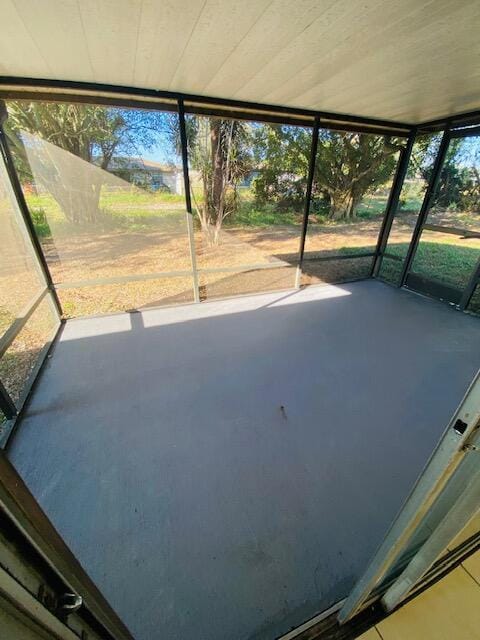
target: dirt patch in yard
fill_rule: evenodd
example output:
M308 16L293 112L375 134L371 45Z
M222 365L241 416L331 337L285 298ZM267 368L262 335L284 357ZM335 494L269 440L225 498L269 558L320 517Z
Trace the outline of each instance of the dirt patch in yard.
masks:
M74 236L62 235L44 241L44 248L54 281L62 284L92 281L92 285L58 289L66 317L112 312L142 307L193 301L193 283L189 273L176 277L161 277L125 283L108 282L100 285L97 281L133 276L146 276L160 272L191 272L190 246L186 229L180 234L177 227L176 232L154 229L136 231L118 230L101 233L78 233ZM195 232L196 259L198 269L239 269L234 272L200 274L201 298L235 295L294 287L301 229L300 225L276 225L267 227L224 227L218 245L209 245L199 230ZM315 258L329 255L375 251L380 222L368 220L345 225L322 225L312 222L309 226L306 243L304 284L316 282L330 282L368 276L371 261L367 259L346 260L314 266ZM411 233L412 222L409 218L402 225L402 239L407 243ZM254 267L271 265L272 269Z

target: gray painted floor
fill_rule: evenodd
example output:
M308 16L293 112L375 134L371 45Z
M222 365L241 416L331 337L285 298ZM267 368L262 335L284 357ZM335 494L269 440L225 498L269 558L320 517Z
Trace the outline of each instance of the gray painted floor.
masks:
M314 287L292 294L271 294L192 306L68 322L42 377L10 450L10 457L62 535L137 639L272 640L345 596L360 575L433 448L480 363L480 321L433 301L371 281L336 287Z

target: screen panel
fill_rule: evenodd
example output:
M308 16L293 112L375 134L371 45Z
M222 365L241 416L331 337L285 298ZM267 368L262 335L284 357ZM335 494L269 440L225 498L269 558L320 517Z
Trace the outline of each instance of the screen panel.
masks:
M58 288L58 293L65 315L73 317L113 313L169 305L190 303L194 301L191 275L179 277L149 278L144 280L110 284L90 285L87 287Z
M427 217L427 224L439 225L445 227L472 232L480 232L480 136L472 136L465 138L454 138L450 141L444 163L440 173L439 185Z
M403 259L406 257L413 233L423 201L428 183L440 145L441 134L425 134L417 137L413 146L405 180L399 198L399 204L394 216L385 251Z
M11 187L4 162L0 158L0 225L2 240L0 255L0 337L11 326L13 322L23 315L24 309L45 289L46 284L41 272Z
M49 344L58 325L58 321L53 309L51 301L48 296L40 304L29 319L27 323L13 341L0 359L0 379L12 399L17 406L22 398L32 373L41 359L45 349Z
M211 116L188 115L186 123L188 139L189 168L195 229L195 244L198 269L236 269L258 273L259 279L257 287L247 283L245 290L237 288L241 280L236 280L231 292L262 291L269 286L266 277L260 277L263 269L270 265L275 268L285 267L283 277L288 273L293 274L288 287L293 287L295 282L294 271L288 268L297 266L304 209L312 129L305 127L220 118Z
M412 273L432 278L459 289L464 289L468 282L480 256L480 239L472 238L468 239L453 234L424 230L422 233L411 269Z
M389 283L397 286L401 284L400 283L403 267L403 260L397 260L386 255L384 255L381 264L379 272L379 277Z
M288 266L289 267L273 268L249 269L232 272L206 273L200 274L199 282L200 286L200 296L201 300L205 300L219 298L281 290L287 290L292 288L296 272L296 267Z
M368 278L371 272L373 257L359 257L351 258L321 261L319 260L306 260L303 265L302 272L302 285L319 284L331 284L351 281Z
M316 270L330 275L326 276L329 282L337 270L341 281L371 274L362 268L367 262L367 258L345 261L340 270L333 266L329 269L321 262L326 258L335 258L339 255L355 255L375 252L379 234L384 217L403 140L390 137L370 134L338 132L320 128L314 175L309 220L305 244L304 283L308 282L308 271ZM316 260L319 265L314 267Z
M178 151L179 122L177 113L101 106L97 105L14 101L8 104L9 117L7 121L8 133L25 197L55 285L116 278L176 271L191 271L190 244L185 206L183 172ZM142 288L142 283L125 288L125 306L135 306L136 290ZM98 299L92 289L90 313L101 312L94 302ZM151 301L158 296L152 289ZM89 295L86 287L81 295Z

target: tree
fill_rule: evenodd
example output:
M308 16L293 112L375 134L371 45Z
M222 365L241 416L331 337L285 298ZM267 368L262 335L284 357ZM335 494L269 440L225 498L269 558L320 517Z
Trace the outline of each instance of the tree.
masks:
M21 176L26 179L28 174L47 188L62 210L68 221L79 224L96 222L100 214L99 201L102 186L108 176L106 172L115 154L139 154L142 149L152 148L164 127L163 114L90 105L17 101L9 103L8 134L13 144ZM67 156L63 153L54 153L55 148L67 152L87 163L74 163L74 178L70 176L65 167ZM33 147L30 151L35 157L36 176L32 176L28 155L24 147L29 144ZM35 141L39 138L55 146L36 149Z
M314 177L314 189L327 197L330 205L329 216L333 219L351 219L356 216L358 207L364 195L386 182L393 172L399 147L391 137L357 133L335 132L328 130L320 130Z
M465 163L466 165L463 169L464 175L462 189L460 196L460 205L464 210L475 211L478 216L480 205L480 142L479 138L473 138L469 140L470 151Z
M328 201L329 215L332 219L345 219L354 218L363 196L385 182L391 174L396 162L395 155L399 149L395 141L388 137L355 133L339 133L328 130L320 130L319 140L314 173L313 196ZM304 202L311 143L311 132L303 128L267 125L263 134L255 139L257 143L263 149L261 155L262 160L260 177L255 180L255 193L259 203L272 199L290 206Z
M452 206L458 206L465 210L471 210L478 206L480 199L480 147L478 138L452 138L449 144L441 171L437 190L431 207L446 209ZM414 179L420 177L426 184L430 180L440 144L441 134L426 134L418 137L413 148L411 165L408 178Z
M250 137L249 125L241 121L220 119L216 117L197 117L193 116L187 119L187 132L189 157L192 168L199 173L202 186L203 197L198 200L194 198L194 203L201 226L208 243L214 244L218 243L222 225L226 217L236 211L238 205L237 192L238 184L252 168L252 160L249 143Z
M279 208L294 208L301 207L304 203L311 144L311 131L305 128L286 125L260 125L254 130L253 139L254 166L259 172L253 183L253 190L257 204L261 206L272 202Z

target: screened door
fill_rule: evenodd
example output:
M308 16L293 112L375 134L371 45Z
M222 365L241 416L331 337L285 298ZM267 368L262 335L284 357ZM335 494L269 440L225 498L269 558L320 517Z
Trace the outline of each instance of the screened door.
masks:
M449 562L457 560L477 546L480 539L480 467L478 460L480 445L480 371L447 428L432 456L378 550L366 570L349 595L338 616L340 623L345 622L374 602L380 600L387 611L391 611L420 586L426 584L447 567Z

